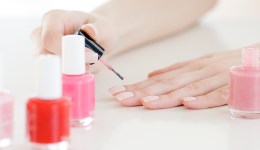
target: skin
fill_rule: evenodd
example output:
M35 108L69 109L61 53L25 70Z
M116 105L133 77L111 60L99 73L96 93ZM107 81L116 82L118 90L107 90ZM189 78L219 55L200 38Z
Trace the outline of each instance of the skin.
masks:
M216 0L194 0L191 6L190 0L160 0L111 0L89 13L75 11L55 10L46 13L43 17L41 26L37 28L32 32L32 36L40 54L50 53L60 55L61 51L61 39L63 35L72 34L79 27L86 32L102 46L107 50L105 57L111 57L119 53L129 50L147 43L152 42L170 35L175 35L186 30L196 24L199 19L209 10L214 6ZM114 97L124 106L138 106L142 105L146 108L151 109L171 108L182 105L192 109L200 109L221 106L227 104L228 94L228 68L234 65L240 64L240 50L233 50L214 54L206 55L195 59L182 62L151 72L146 80L129 85L120 86L121 90L116 92L117 87L113 87L109 90ZM151 95L153 100L147 101ZM257 43L254 47L260 47ZM127 93L128 98L124 97Z
M183 105L188 108L195 109L199 109L215 107L227 104L228 94L228 71L229 67L240 63L240 52L236 50L227 52L208 55L192 60L187 61L178 63L162 69L152 72L148 75L148 79L131 85L125 85L126 90L118 93L113 93L116 97L124 92L133 92L134 96L120 101L121 104L125 106L137 106L142 105L146 108L150 109L154 109L169 108L178 106ZM151 101L145 101L145 97L149 96L154 95L159 96L159 99ZM182 98L187 97L193 97L194 101L186 101Z

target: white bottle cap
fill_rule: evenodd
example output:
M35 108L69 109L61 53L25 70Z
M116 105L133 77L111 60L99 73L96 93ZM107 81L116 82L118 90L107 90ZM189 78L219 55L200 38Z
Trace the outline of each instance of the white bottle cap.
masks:
M3 91L4 90L4 86L3 73L3 69L4 71L3 66L3 58L1 53L0 56L0 91Z
M62 38L62 73L68 75L80 75L85 73L86 72L85 63L85 44L84 37L79 35L67 35Z
M44 55L39 58L38 71L37 94L37 98L38 97L45 100L50 100L60 98L62 94L62 90L61 88L62 84L61 79L60 60L61 59L57 56L53 55Z

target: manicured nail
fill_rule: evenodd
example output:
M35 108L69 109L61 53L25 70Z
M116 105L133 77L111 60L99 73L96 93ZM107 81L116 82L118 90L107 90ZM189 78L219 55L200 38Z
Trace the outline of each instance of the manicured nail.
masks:
M118 86L115 86L107 90L112 94L112 95L117 94L117 93L125 91L127 89L123 86L122 85Z
M129 98L134 96L135 95L131 92L125 92L121 93L115 96L119 101Z
M97 41L98 41L99 33L97 27L93 24L85 24L87 25L83 25L82 28L88 28L91 30L88 30L88 33L92 34L94 36L94 40Z
M187 102L192 101L194 101L198 99L195 97L185 97L183 98L182 99Z
M94 52L87 52L85 53L86 55L86 63L96 63L98 60L98 54Z
M142 98L144 102L149 102L154 101L159 99L159 96L147 96Z

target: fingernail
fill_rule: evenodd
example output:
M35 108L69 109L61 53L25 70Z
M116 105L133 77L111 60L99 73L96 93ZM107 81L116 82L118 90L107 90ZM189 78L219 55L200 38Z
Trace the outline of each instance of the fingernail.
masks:
M98 54L94 52L87 52L85 53L86 55L86 61L84 62L89 63L96 63L98 60Z
M91 28L94 33L95 39L96 41L98 39L99 35L99 34L98 30L96 26L92 24L87 24L87 26Z
M159 96L147 96L142 98L144 102L148 102L155 101L159 99Z
M125 92L121 93L115 96L119 101L129 98L134 96L135 95L131 92Z
M117 94L117 93L125 91L127 89L123 86L122 85L118 86L115 86L107 90L112 94L112 95Z
M192 101L194 101L198 99L195 97L185 97L183 98L182 99L187 102Z

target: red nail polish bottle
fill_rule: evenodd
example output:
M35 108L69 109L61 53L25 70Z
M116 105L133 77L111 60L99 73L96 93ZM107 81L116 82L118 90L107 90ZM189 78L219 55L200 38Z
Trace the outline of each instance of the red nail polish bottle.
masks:
M29 146L33 149L46 150L60 149L64 150L68 148L68 143L70 128L70 122L69 118L70 112L70 105L68 99L61 96L62 94L62 86L61 79L60 62L59 57L52 55L48 55L44 56L41 56L39 60L38 75L38 81L36 97L30 98L27 104L27 134L30 142Z

